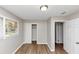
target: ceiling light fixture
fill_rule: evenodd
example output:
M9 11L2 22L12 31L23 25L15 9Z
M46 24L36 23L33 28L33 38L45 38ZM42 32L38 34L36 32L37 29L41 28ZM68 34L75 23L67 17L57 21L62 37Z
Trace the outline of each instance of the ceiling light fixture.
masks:
M44 5L40 6L40 8L41 11L45 11L49 8L48 7L47 5Z

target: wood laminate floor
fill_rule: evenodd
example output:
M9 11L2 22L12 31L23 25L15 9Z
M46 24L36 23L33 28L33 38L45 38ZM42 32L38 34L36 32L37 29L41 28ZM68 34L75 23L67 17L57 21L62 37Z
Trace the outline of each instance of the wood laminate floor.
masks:
M58 44L58 46L56 43L56 48L55 52L51 52L48 47L47 45L43 44L25 44L15 53L18 54L67 54L63 49L62 45Z
M55 50L55 54L68 54L63 48L63 44L54 44L56 45L55 48L56 46Z

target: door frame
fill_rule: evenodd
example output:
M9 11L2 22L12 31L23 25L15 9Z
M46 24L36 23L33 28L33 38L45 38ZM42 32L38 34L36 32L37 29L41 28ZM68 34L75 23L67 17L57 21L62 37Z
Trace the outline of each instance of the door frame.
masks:
M55 23L58 22L62 22L64 25L65 20L56 20L52 21L54 22L54 34L53 32L54 36L54 52L56 47L55 44ZM64 43L64 42L63 41L63 43Z
M59 43L59 44L62 44L63 43L63 22L55 22L55 43ZM59 28L61 28L58 26L59 24L56 23L62 23L62 38L60 38L60 39L62 39L62 41L60 43L59 40L58 41L56 39L59 39L60 36L59 36L59 34L56 32L59 31ZM57 35L58 35L58 38ZM57 25L57 26L56 25ZM57 30L58 29L58 30Z
M37 26L37 44L38 42L38 23L31 23L31 44L32 42L32 24L36 24Z

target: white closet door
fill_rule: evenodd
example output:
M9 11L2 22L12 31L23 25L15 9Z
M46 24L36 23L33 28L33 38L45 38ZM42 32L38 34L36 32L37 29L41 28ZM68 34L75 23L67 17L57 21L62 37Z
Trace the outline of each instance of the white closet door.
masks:
M4 30L3 23L3 19L4 18L0 17L0 39L3 39L4 37Z
M65 22L64 27L64 48L68 53L72 53L73 55L73 53L77 54L78 53L79 55L79 19L75 19L71 20L67 22Z
M73 31L72 32L71 44L72 48L72 53L74 53L79 54L79 17L78 19L74 19L72 22L72 23L71 27Z
M31 31L32 28L31 23L24 23L24 35L25 43L31 43L32 35L32 29Z

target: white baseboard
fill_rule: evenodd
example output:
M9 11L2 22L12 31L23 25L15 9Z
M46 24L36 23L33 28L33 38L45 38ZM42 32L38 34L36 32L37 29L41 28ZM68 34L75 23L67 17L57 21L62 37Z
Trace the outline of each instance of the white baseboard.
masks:
M15 54L18 50L24 43L23 41L23 43L19 45L16 49L16 50L13 51L12 54Z
M65 51L69 54L71 54L68 50L64 48Z
M24 42L24 44L31 44L33 43L28 43Z
M52 49L48 44L48 48L51 50L49 51L55 51L55 49Z
M25 42L24 40L24 44L31 44L33 42Z
M46 43L38 43L37 41L37 44L48 44Z

